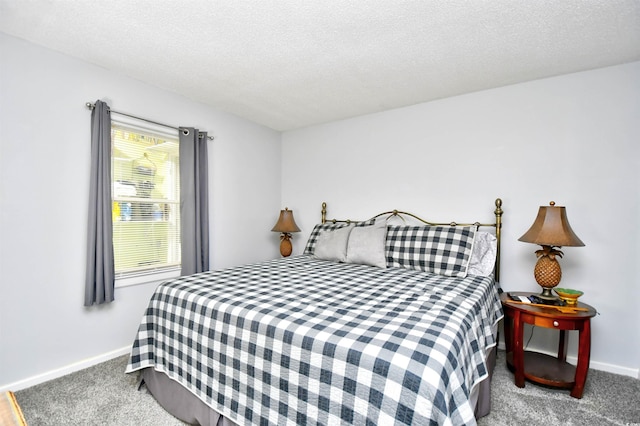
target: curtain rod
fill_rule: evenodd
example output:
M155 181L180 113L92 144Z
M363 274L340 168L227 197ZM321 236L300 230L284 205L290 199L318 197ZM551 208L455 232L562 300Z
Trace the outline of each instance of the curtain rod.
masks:
M158 125L179 131L181 130L177 127L154 121L136 116L129 114L109 109L110 112L136 119L144 121L150 123ZM90 102L86 102L85 105L87 108L92 110L95 108L95 104ZM214 140L214 136L207 136L208 140Z

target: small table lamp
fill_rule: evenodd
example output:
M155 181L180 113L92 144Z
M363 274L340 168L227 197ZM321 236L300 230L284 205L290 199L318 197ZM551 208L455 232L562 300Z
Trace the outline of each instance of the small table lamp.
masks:
M550 291L559 284L562 274L560 265L555 256L563 257L563 251L557 250L563 246L581 246L585 245L574 233L568 221L565 207L555 206L555 202L551 201L549 206L540 206L537 217L531 228L518 240L525 242L542 245L542 249L535 252L538 258L534 271L534 275L537 282L543 289L539 297L548 300L557 299Z
M292 232L300 232L299 228L296 224L293 215L293 211L286 208L282 211L281 209L279 219L271 231L274 232L278 232L282 233L281 236L280 252L283 257L288 257L292 252L292 245L290 240Z

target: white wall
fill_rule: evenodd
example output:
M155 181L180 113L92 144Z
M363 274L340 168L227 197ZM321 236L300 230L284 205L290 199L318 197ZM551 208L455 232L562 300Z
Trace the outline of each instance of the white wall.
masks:
M278 240L270 231L280 210L280 133L151 86L0 33L1 81L0 118L0 389L9 386L14 390L94 361L94 357L107 357L130 347L141 317L156 283L116 289L115 302L105 306L83 308L90 143L90 111L84 106L86 101L107 100L113 109L174 125L194 126L210 132L216 139L210 143L210 187L212 267L219 268L278 256Z
M562 286L584 290L583 301L596 307L600 314L592 320L592 367L637 376L640 365L640 276L638 262L640 255L639 207L640 195L640 62L500 88L283 133L282 202L296 211L296 220L303 231L294 241L295 252L301 252L306 236L320 217L320 202L328 202L328 217L362 219L396 207L435 221L458 221L493 220L493 200L500 196L504 202L502 286L505 290L540 291L532 275L537 246L516 241L532 223L539 207L553 200L566 207L570 223L587 247L564 249ZM548 330L536 328L530 346L552 351L557 338ZM576 354L575 336L571 336L569 356Z

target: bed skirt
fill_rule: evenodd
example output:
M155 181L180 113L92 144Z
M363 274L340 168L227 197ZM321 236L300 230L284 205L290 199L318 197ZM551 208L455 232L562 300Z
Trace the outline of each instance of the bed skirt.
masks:
M172 380L162 372L155 371L151 368L146 368L141 371L142 379L148 390L165 410L177 418L189 424L205 426L238 426L234 422L226 418L207 405L180 384ZM489 373L488 377L480 383L471 397L472 403L475 399L475 417L479 418L489 414L491 406L490 391L491 379L496 362L497 350L495 346L489 350L487 357L487 366Z

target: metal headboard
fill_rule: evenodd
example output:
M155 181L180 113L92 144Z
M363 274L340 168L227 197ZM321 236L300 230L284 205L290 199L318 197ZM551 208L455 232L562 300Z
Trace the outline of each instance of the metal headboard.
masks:
M501 242L502 214L503 216L502 204L502 200L498 197L495 201L495 208L494 212L495 218L495 223L482 223L478 222L470 223L462 223L454 222L440 223L427 221L411 213L398 210L389 211L377 214L368 220L384 216L391 217L396 216L402 218L406 216L413 218L425 224L433 226L465 226L488 227L495 228L495 234L497 241L497 252L495 266L495 281L500 282L500 264ZM327 219L327 202L322 202L321 223L324 224L328 222L333 223L357 223L362 221L330 219Z

